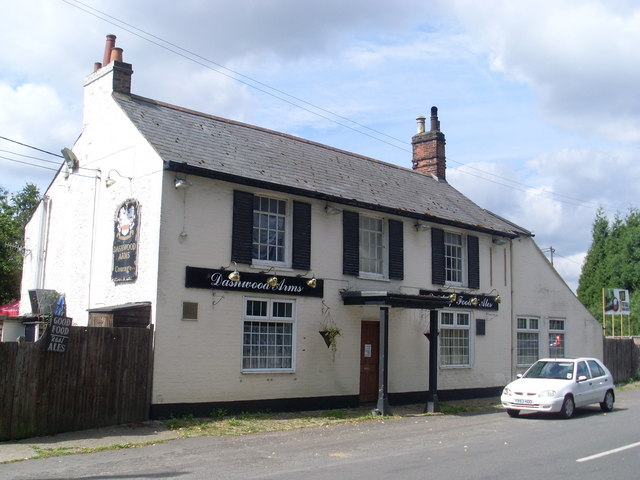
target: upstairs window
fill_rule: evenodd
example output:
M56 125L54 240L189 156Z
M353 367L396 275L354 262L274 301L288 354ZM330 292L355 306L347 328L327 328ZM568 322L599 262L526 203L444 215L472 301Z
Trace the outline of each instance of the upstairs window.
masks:
M283 266L303 270L310 270L311 246L311 204L294 200L290 201L238 190L233 191L233 220L231 260L240 263L282 267Z
M343 273L347 275L364 276L369 278L392 279L402 280L404 276L404 225L401 220L389 219L370 216L351 211L344 210L342 215L343 225Z
M432 283L436 285L450 285L475 289L479 288L480 279L479 258L479 237L471 235L447 231L437 228L431 228L432 251L431 255L432 277Z
M464 281L464 258L463 254L464 250L463 236L462 235L449 232L445 232L444 238L445 254L445 278L447 284L456 285L463 285Z
M286 242L287 237L286 233L287 201L261 196L254 196L253 219L253 259L267 262L282 263L286 262Z
M360 255L359 264L361 273L384 276L384 259L383 255L384 249L384 232L382 219L364 216L360 215L359 238L359 243Z

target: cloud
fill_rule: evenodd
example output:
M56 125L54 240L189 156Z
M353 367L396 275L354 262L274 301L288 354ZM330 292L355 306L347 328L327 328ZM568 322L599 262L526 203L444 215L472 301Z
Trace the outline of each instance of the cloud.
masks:
M52 87L45 84L27 83L15 88L0 81L0 131L4 137L28 144L36 138L38 145L65 145L67 140L77 135L77 126L72 112L73 108L63 102ZM61 159L41 152L23 148L14 143L3 141L0 146L4 151L0 154L3 158L3 175L2 186L12 191L18 190L27 182L47 184L59 166ZM38 165L30 170L26 174L25 165ZM59 154L60 148L51 152Z
M484 44L492 67L510 78L528 83L534 90L541 109L548 119L565 128L591 134L596 133L612 140L640 141L640 99L635 92L640 81L640 59L637 54L636 45L640 44L640 6L631 1L540 0L533 2L506 0L491 0L480 2L454 1L455 12L472 36Z

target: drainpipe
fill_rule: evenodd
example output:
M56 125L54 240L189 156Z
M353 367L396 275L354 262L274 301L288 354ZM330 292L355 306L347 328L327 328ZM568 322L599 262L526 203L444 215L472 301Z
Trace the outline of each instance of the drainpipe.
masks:
M91 233L89 267L88 289L87 294L87 309L92 308L92 288L93 266L95 239L96 210L98 202L98 195L101 178L101 170L98 169L95 176L94 185L93 212L92 218Z
M388 342L389 320L389 307L380 307L380 337L379 360L379 366L378 397L377 406L375 413L382 415L391 415L388 399Z
M514 301L513 280L513 239L510 239L509 244L509 277L508 283L510 286L509 290L510 292L510 309L509 316L510 314L511 334L511 379L515 379L517 369L515 337L514 307L513 305Z
M438 368L437 364L438 358L438 337L439 333L438 328L438 310L434 309L429 310L430 316L429 333L427 337L429 341L429 390L427 402L424 411L426 413L435 413L440 412L440 408L437 391L437 382Z
M43 210L41 218L38 245L38 251L35 276L35 289L44 289L45 277L46 258L47 252L49 226L51 211L51 200L49 196L44 196L42 200L43 204Z

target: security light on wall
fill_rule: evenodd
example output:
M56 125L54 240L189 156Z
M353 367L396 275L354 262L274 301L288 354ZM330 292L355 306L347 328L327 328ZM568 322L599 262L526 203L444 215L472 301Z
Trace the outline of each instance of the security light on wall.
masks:
M342 211L341 209L333 206L327 205L325 207L325 213L328 215L336 215L341 213Z
M428 225L419 223L415 223L414 227L418 232L428 230L430 227Z
M115 184L116 180L112 178L112 174L117 174L119 177L127 179L132 182L132 177L128 177L124 176L121 174L115 169L111 169L108 173L105 183L106 187L108 188Z
M78 168L78 164L79 164L78 160L76 156L70 148L64 147L61 151L62 154L65 160L65 164L70 170L74 170Z
M184 178L175 178L174 183L175 188L178 189L185 189L191 186L192 184L191 182Z

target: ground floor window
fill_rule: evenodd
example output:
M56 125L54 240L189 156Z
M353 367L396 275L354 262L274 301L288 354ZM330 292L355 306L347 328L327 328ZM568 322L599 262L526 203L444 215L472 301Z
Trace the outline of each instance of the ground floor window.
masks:
M517 317L517 365L527 366L536 362L539 357L539 318L523 317Z
M243 352L242 365L243 371L294 371L294 338L295 316L295 301L257 298L245 298L245 311L243 325Z
M470 321L470 314L465 312L461 312L441 311L439 325L439 353L441 366L454 367L467 367L471 366Z
M561 358L565 357L565 319L549 319L549 356L555 358Z

